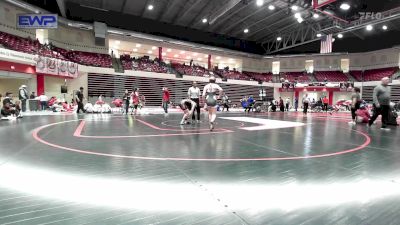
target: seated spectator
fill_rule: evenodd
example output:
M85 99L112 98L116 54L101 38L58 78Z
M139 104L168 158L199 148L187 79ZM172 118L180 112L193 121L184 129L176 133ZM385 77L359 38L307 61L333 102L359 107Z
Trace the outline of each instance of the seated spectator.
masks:
M245 112L248 106L248 99L246 95L245 97L240 100L241 104L241 105L245 110Z
M252 111L255 101L252 95L251 94L247 101L248 102L247 107L247 112L250 112L251 109Z
M89 102L84 106L84 108L85 112L89 113L93 113L94 112L94 108L92 104Z
M19 115L20 109L19 101L18 101L15 103L13 103L12 98L12 93L7 91L6 96L3 101L3 106L1 110L1 115L4 117L8 117L12 116L17 117L23 117Z
M368 110L365 106L366 105L362 105L356 112L357 120L358 123L368 123L370 118L371 118L371 116Z
M102 96L101 94L98 98L98 99L95 104L101 105L105 104L105 103L102 98Z

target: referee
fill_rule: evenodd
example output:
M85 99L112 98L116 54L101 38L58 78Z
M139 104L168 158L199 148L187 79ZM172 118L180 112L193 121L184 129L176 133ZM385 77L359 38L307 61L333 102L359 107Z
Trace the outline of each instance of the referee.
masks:
M200 90L197 86L197 82L193 80L192 87L189 88L188 93L188 98L195 102L196 104L196 108L195 108L197 115L197 123L200 123L200 104L199 100L200 96ZM192 119L194 122L195 118L195 113L193 113L192 115Z

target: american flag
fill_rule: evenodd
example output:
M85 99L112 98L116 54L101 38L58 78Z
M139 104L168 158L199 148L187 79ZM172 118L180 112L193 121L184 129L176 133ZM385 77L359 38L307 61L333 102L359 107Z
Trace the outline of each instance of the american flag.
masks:
M320 53L331 53L332 51L332 34L328 34L330 35L326 35L321 38L321 44Z

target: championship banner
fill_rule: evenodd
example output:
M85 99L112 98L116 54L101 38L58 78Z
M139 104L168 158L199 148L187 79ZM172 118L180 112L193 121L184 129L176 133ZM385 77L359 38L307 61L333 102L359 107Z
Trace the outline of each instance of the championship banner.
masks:
M68 76L75 78L78 76L78 64L76 63L71 62L67 62L68 66Z
M36 72L39 73L54 75L63 77L67 77L76 78L78 75L78 64L76 63L71 62L59 59L50 58L48 57L38 56L36 60Z
M56 59L50 58L46 58L46 64L47 74L56 75L58 75L58 68Z
M68 73L68 62L60 59L58 61L58 75L61 76L69 76Z

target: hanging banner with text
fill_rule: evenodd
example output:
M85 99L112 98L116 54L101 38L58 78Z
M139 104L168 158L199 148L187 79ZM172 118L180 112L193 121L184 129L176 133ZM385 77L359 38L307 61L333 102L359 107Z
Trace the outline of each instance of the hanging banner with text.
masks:
M71 62L59 59L50 58L48 57L38 56L36 62L36 72L39 73L54 75L65 77L77 78L78 74L78 64L76 63Z

